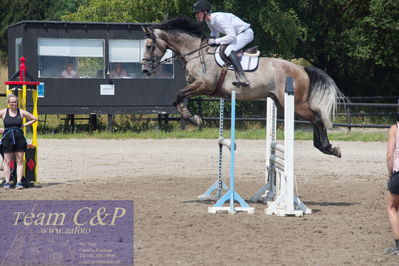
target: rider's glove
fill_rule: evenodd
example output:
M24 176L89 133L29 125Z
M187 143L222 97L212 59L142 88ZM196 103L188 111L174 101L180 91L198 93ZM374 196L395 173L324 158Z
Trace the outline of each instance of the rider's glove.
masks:
M210 38L208 41L208 45L211 46L216 46L219 44L216 43L214 38Z

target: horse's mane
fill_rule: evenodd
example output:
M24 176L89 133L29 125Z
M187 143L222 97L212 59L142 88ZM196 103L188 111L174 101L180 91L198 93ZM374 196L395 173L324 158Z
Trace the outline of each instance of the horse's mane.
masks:
M204 36L203 28L201 23L198 23L187 17L181 16L179 16L157 25L154 25L150 28L154 29L169 30L181 30L187 33L195 36L200 37Z

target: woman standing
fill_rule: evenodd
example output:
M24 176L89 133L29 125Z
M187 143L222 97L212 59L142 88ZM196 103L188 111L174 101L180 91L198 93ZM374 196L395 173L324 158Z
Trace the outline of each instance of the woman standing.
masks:
M399 129L398 131L399 123L399 112L397 115L397 120L396 124L392 125L389 131L388 143L387 152L387 161L388 175L390 178L388 183L387 202L387 207L388 215L395 243L394 247L385 249L384 253L395 254L399 255L399 215L398 211L399 207Z
M5 129L4 128L3 136L1 140L2 148L4 155L4 170L5 180L4 189L10 189L10 163L15 156L17 175L17 183L15 187L17 189L23 189L22 179L23 171L23 157L27 147L26 140L22 128L29 126L38 121L37 118L30 113L24 110L18 108L18 100L16 96L12 94L7 96L7 101L9 108L1 109L0 116L2 117ZM26 118L27 123L23 123L23 118Z

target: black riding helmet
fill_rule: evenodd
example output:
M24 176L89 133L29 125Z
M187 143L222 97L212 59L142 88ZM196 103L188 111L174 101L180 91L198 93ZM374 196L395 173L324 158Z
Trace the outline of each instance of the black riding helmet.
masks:
M210 12L211 10L211 5L208 1L204 0L199 0L193 4L193 8L192 13L194 13L205 10L205 11Z

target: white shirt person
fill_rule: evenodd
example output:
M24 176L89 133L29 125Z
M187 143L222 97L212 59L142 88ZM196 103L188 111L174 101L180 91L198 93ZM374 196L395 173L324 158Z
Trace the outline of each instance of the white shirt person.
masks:
M211 4L206 0L200 0L194 3L192 12L195 14L197 20L201 22L205 21L210 29L211 31L211 37L208 41L209 46L213 46L222 44L227 46L224 52L235 69L237 76L237 81L232 82L234 86L241 87L249 86L250 84L245 75L238 57L237 58L236 52L242 48L254 39L254 33L250 27L250 25L231 13L219 12L211 13ZM220 32L226 36L217 38Z
M73 70L73 64L67 64L66 68L63 72L62 70L61 76L64 78L76 78L77 76L77 71Z

